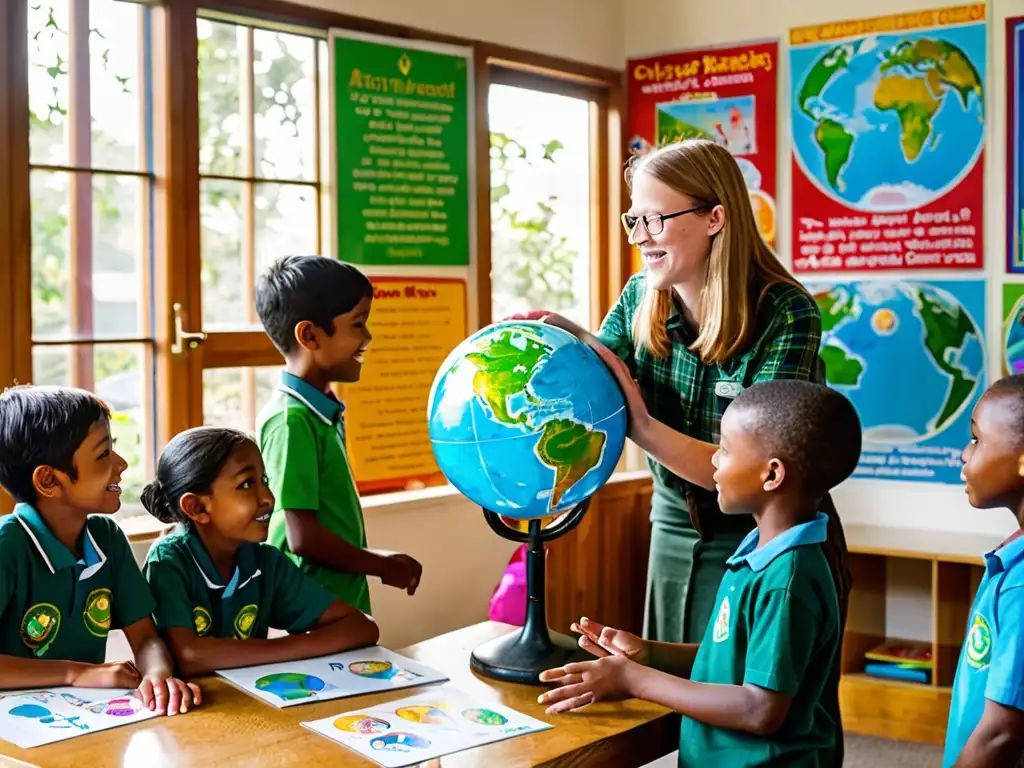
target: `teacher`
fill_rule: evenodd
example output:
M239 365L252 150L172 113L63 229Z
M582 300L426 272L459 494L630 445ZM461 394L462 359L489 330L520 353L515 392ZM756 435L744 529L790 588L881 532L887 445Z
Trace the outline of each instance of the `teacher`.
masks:
M595 337L560 315L532 312L530 316L570 330L596 348L616 375L625 392L630 414L630 438L648 454L653 477L652 524L643 636L665 642L701 642L727 561L754 524L748 516L725 516L718 508L712 461L720 436L720 423L724 410L745 387L772 379L824 380L819 351L822 318L814 300L786 269L759 234L742 172L729 151L711 141L692 140L662 147L632 161L625 177L631 189L631 207L621 218L630 240L642 253L645 269L631 278ZM828 497L829 539L824 546L836 583L844 627L850 583L842 527ZM838 725L838 659L833 684L829 686Z

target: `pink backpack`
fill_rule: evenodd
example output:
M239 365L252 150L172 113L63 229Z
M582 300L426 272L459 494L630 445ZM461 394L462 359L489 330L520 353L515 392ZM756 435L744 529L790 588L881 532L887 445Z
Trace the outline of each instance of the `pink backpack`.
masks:
M521 544L515 550L501 579L492 594L489 609L489 620L522 626L525 620L527 597L526 556L527 549L525 544Z

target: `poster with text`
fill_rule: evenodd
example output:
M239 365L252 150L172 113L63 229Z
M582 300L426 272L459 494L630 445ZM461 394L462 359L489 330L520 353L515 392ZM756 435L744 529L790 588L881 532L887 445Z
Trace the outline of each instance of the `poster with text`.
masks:
M472 49L416 41L384 38L343 30L331 30L330 43L333 79L331 112L334 185L334 241L339 259L362 265L466 266L470 264L472 243L470 177L472 149Z
M342 396L346 404L345 424L352 470L360 491L406 488L411 482L423 482L440 476L428 430L427 400L435 375L451 351L468 336L466 281L455 279L371 276L375 294L369 324L373 338L367 350L360 382L342 387Z
M1006 19L1007 100L1007 233L1008 263L1010 272L1024 272L1024 120L1020 117L1024 100L1024 30L1024 17Z
M778 41L765 41L725 48L693 50L633 60L628 63L628 151L630 155L643 155L653 148L687 139L700 138L714 141L725 147L736 157L745 178L761 234L769 244L774 245L776 229L777 135L777 79Z
M1002 374L1007 375L1024 373L1024 284L1003 284L1002 289Z
M790 71L792 162L792 258L795 272L907 269L980 269L983 265L983 163L987 62L985 7L984 3L793 29L790 33Z
M972 408L985 388L985 280L949 281L876 280L848 282L812 282L807 284L821 310L822 328L821 356L825 364L827 383L851 399L862 421L863 451L854 477L960 484L961 454L969 439Z

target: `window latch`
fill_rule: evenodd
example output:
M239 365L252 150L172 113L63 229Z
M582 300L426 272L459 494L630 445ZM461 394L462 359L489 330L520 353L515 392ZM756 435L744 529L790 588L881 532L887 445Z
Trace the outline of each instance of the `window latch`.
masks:
M171 346L171 354L176 355L183 354L185 350L195 350L207 339L208 335L202 332L187 332L183 330L182 314L182 305L176 301L173 305L174 323L174 340Z

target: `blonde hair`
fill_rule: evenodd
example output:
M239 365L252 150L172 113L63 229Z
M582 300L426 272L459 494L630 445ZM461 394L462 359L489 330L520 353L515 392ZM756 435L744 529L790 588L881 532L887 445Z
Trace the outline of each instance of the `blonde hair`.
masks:
M697 337L690 347L706 363L721 363L748 347L753 340L761 301L770 286L783 283L803 288L789 272L762 238L754 217L751 201L739 166L728 151L713 141L687 140L657 149L632 161L626 171L626 183L631 186L637 174L646 173L709 209L721 204L725 211L724 225L713 237L702 291ZM656 290L649 285L633 324L634 344L645 347L658 358L669 358L672 344L665 324L673 312L672 290Z

